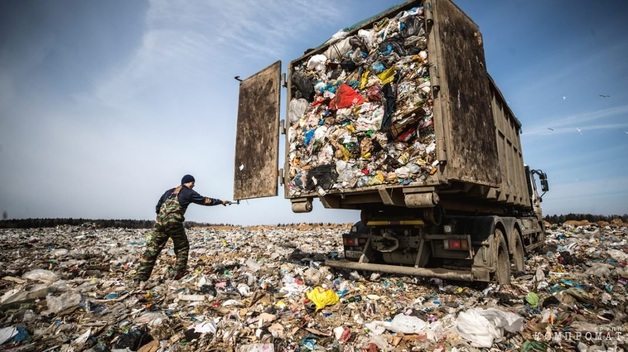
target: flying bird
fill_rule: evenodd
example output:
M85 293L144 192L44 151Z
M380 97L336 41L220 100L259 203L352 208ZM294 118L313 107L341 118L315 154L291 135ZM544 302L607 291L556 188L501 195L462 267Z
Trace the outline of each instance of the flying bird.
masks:
M237 81L242 82L242 79L240 79L240 76L235 76L234 79L239 80Z
M562 97L564 101L565 100L568 98L565 96Z
M548 130L554 131L554 129L552 128L548 128Z
M581 129L580 128L576 128L576 129L579 134L583 134L581 132Z
M605 98L607 98L611 96L609 95L604 95L600 94L599 96Z

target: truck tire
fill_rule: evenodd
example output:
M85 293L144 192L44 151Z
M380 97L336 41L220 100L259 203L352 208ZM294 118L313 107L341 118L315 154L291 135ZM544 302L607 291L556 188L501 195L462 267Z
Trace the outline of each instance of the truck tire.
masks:
M494 278L497 283L501 285L506 285L510 284L510 277L511 273L510 266L510 260L505 240L503 235L502 230L497 228L495 229L494 238L495 243L497 243L497 252L496 269L494 274Z
M520 235L518 231L515 231L514 247L512 257L512 265L515 273L519 273L524 272L525 268L525 263L523 243Z

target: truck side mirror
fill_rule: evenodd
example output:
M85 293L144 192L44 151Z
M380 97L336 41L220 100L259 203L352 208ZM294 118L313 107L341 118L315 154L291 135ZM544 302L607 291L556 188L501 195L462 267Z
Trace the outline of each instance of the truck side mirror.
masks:
M544 193L548 191L549 191L549 186L546 173L542 173L540 178L542 189L542 190Z

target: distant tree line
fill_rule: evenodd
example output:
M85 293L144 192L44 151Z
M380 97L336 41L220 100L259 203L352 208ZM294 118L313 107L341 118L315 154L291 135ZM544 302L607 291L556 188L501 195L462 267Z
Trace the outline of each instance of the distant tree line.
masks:
M145 228L152 228L156 224L154 220L113 219L89 219L77 218L30 218L26 219L18 219L4 220L0 221L0 228L27 228L50 227L54 227L64 225L78 226L83 225L88 225L100 228L134 228L138 229ZM203 223L198 223L190 221L185 222L185 227L189 228L197 226L210 226L209 224Z
M543 220L553 224L561 224L569 220L574 220L579 221L586 220L592 223L596 223L601 221L605 221L610 223L613 219L621 219L623 223L628 223L628 214L620 215L604 215L582 214L578 214L571 213L564 215L546 215Z
M73 218L29 218L25 219L12 219L0 221L0 228L26 228L49 227L54 227L64 225L78 226L81 225L92 225L95 227L113 227L136 228L148 228L153 226L154 221L144 220L112 220Z
M27 219L7 219L0 221L0 228L25 228L54 227L64 225L79 226L83 225L101 228L133 228L138 229L151 228L156 224L154 220L113 219L53 218L29 218ZM596 223L600 221L610 222L614 219L621 219L623 223L628 223L628 214L620 215L606 215L578 214L570 213L561 215L545 215L544 220L552 224L561 224L569 220L575 220L579 221L586 220L592 223ZM190 221L186 221L184 226L187 228L197 227L218 226L236 226L231 224L217 224L201 223ZM340 224L324 223L302 223L298 224L282 223L277 224L278 227L286 227L298 225L314 225L331 227Z

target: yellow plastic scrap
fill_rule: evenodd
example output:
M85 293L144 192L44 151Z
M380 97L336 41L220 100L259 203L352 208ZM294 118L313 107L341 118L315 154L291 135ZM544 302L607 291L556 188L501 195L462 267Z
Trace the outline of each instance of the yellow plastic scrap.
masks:
M410 158L410 154L408 152L404 152L398 157L397 161L401 164L404 165L408 163Z
M384 85L390 83L394 80L395 70L394 66L385 70L379 74L378 75L379 79L381 80L381 84Z
M341 152L343 156L343 160L346 161L348 161L349 160L351 155L349 151L343 145L339 144L338 143L338 148Z
M327 306L336 304L339 300L339 297L333 290L325 289L321 287L315 287L314 289L306 293L308 299L314 303L316 307L316 311L324 308Z
M359 87L360 90L363 90L366 86L368 82L368 77L370 73L370 71L366 71L362 74Z
M378 171L375 177L378 181L380 185L382 183L385 181L385 178L382 172L380 171Z

